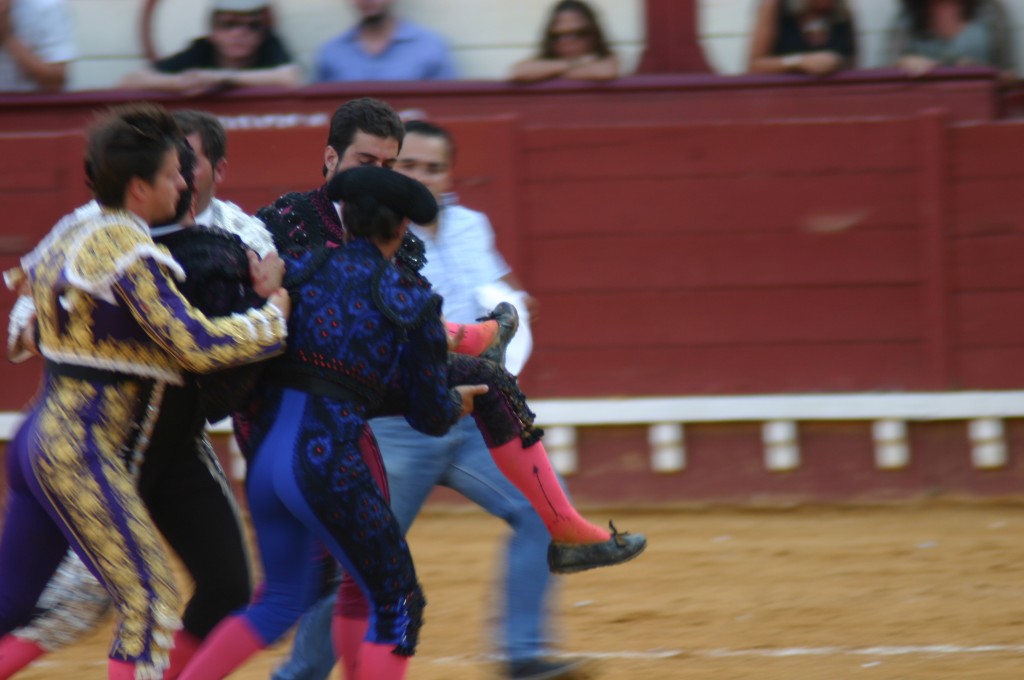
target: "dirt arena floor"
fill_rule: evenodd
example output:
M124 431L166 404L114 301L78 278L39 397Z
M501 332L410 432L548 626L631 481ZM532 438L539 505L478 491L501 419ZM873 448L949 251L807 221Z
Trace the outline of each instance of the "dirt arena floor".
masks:
M560 578L559 617L561 653L596 657L583 677L616 679L761 680L935 680L939 679L1004 680L1024 677L1024 503L928 503L886 507L763 509L682 509L666 511L587 510L592 519L614 515L618 526L648 533L649 551L628 565ZM429 602L421 647L408 676L420 680L499 678L489 652L490 603L503 525L474 510L434 508L421 517L410 538ZM89 639L41 662L17 677L23 680L104 678L109 625ZM260 655L232 677L241 680L264 680L280 659L288 641Z

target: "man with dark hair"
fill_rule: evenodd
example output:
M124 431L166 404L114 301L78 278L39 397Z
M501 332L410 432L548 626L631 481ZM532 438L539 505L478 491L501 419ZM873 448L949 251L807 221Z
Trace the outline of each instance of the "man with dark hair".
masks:
M165 680L172 680L210 630L232 611L245 605L251 596L249 558L233 490L203 430L206 419L223 419L254 379L252 366L206 377L187 377L184 387L167 387L159 414L137 470L140 496L169 545L180 557L196 585L183 616L183 628L177 632ZM260 297L279 286L283 263L273 254L256 265L248 261L245 246L234 236L241 236L247 245L254 234L260 247L269 243L269 236L255 218L231 220L231 227L244 226L233 234L217 229L191 226L197 187L197 172L212 165L202 153L197 155L184 137L178 142L183 174L188 187L181 196L173 223L152 228L153 240L167 247L188 276L178 287L188 300L208 315L218 316L244 311L263 302ZM41 597L31 623L0 639L0 678L7 678L41 655L68 645L93 628L106 610L110 598L72 551ZM201 135L224 161L225 133L216 117L201 111L180 111L173 114L184 132L202 149ZM80 218L99 214L100 208L94 201L75 212ZM208 173L205 182L208 203L213 181ZM253 273L263 285L257 290L249 280ZM12 332L20 335L22 323L11 323Z
M390 146L391 142L397 142L400 148L404 135L404 126L401 120L389 105L373 98L366 97L353 100L338 108L332 115L327 144L331 151L325 149L325 163L335 168L331 175L337 172L336 163L331 163L331 157L336 158L338 162L354 161L359 165L378 165L389 168L393 167L397 157L390 154L372 153L381 150L380 146L370 150L364 149L365 144L357 144L357 142L368 142L370 137L382 140L386 146Z
M300 70L271 26L270 0L214 0L210 13L210 34L197 39L185 50L125 76L120 83L120 88L170 91L194 95L237 87L298 87L301 83Z
M134 482L133 464L148 442L166 386L183 384L183 371L204 373L272 356L283 349L289 301L286 291L274 291L265 305L227 318L211 319L187 303L169 277L185 277L178 263L154 245L147 225L171 219L185 184L180 171L178 126L167 112L155 105L136 105L115 110L91 128L86 157L92 185L105 211L85 217L73 213L58 224L9 279L22 277L23 290L33 297L39 330L39 350L46 361L44 388L9 448L10 494L0 542L0 636L29 621L40 594L70 546L109 591L123 620L109 659L109 678L161 677L175 630L179 627L177 595L168 560Z
M178 110L173 114L187 140L197 155L195 178L196 201L194 222L199 225L216 227L238 235L245 243L262 257L274 250L272 238L260 220L254 218L234 203L216 198L216 187L225 180L228 168L226 131L217 117L210 113L198 110Z
M506 658L506 676L517 680L565 678L584 662L546 658L551 637L547 620L551 579L546 557L550 537L540 517L520 491L498 469L476 424L466 418L443 437L426 437L412 431L402 418L391 417L373 419L370 424L380 445L392 494L392 508L404 532L408 531L434 486L450 487L512 528L505 551L499 630L501 652ZM460 205L453 189L454 140L448 130L430 122L410 120L395 170L428 186L441 207L434 222L410 225L410 231L424 243L427 262L421 271L444 301L443 312L449 321L468 322L486 313L491 305L481 302L484 291L501 286L503 299L517 299L523 319L530 299L494 244L495 237L486 215ZM519 374L524 357L510 371Z
M451 384L488 383L489 394L477 399L475 422L465 423L488 453L494 473L501 478L501 488L516 496L504 507L491 506L504 517L528 518L529 508L512 508L520 499L531 507L543 533L540 564L544 568L544 551L548 553L548 569L564 573L620 563L638 555L646 541L642 537L611 533L589 524L571 507L542 447L540 430L533 426L533 416L515 382L515 378L489 362L452 353L449 373ZM324 174L329 180L352 165L374 165L391 168L399 161L402 144L406 137L405 127L390 106L369 98L348 102L335 113L324 158ZM300 625L293 658L275 673L275 680L322 680L331 669L326 635L334 634L334 650L340 653L348 677L354 677L360 631L365 631L366 613L343 584L343 596L334 611L336 626L331 632L324 615L330 599L324 600ZM274 235L280 252L297 259L330 243L343 244L345 231L337 209L327 194L329 184L306 194L288 194L258 213ZM573 665L544 660L537 646L524 644L510 652L516 655L514 671L522 677L538 677L538 672L561 673ZM418 277L424 262L423 242L414 236L407 236L395 259L412 276ZM523 622L523 636L533 635L528 629L541 627L539 621ZM380 408L372 415L401 414L401 409ZM416 507L422 499L411 498L394 501ZM543 598L543 582L529 597ZM511 424L503 416L516 413L517 423ZM564 518L565 525L559 526L553 516ZM540 522L537 513L546 512Z

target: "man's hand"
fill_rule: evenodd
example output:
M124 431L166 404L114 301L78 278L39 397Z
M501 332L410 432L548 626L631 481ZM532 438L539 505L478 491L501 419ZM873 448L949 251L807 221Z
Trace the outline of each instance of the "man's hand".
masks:
M250 275L253 287L257 294L264 298L268 298L275 291L281 287L285 271L285 264L276 252L269 253L261 260L254 251L249 250L247 254L249 262Z
M808 74L821 76L830 74L835 72L841 68L843 62L839 55L828 50L803 54L801 61L801 70Z
M286 318L290 315L291 307L290 296L287 290L283 288L279 288L268 297L268 303L274 306L281 311L282 315Z
M461 416L467 415L473 412L474 408L474 398L479 395L486 394L489 390L488 385L459 385L454 388L460 395L462 402L462 409Z
M939 63L926 57L915 55L908 55L900 59L898 63L899 68L912 77L920 77L932 71Z
M177 75L177 88L184 96L200 96L223 88L225 78L220 71L209 69L189 69Z

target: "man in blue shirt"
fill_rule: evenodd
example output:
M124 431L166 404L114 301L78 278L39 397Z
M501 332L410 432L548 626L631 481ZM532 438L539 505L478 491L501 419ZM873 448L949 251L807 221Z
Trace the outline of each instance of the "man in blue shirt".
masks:
M362 18L357 25L322 45L316 57L315 82L405 80L444 80L457 78L458 74L447 43L442 37L422 27L396 17L392 10L393 0L351 0Z

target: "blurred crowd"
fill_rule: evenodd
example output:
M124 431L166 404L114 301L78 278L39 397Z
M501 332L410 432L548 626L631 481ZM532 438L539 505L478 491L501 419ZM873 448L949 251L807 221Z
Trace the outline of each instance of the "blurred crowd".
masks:
M305 74L275 30L272 0L211 0L207 33L180 50L110 84L125 89L160 90L192 95L210 93L234 87L294 87L318 82L458 79L461 75L448 40L441 34L401 17L393 0L348 0L359 17L356 24L318 47L312 68ZM1015 51L1012 24L1002 0L896 0L884 62L912 76L921 76L940 66L987 66L995 69L1004 83L1016 82ZM759 0L749 32L747 71L762 74L795 73L820 76L858 67L857 18L847 0ZM76 57L73 25L66 0L0 0L0 91L59 91L65 87L68 64ZM557 0L540 20L541 28L534 55L511 66L508 80L523 83L560 79L607 81L623 75L620 59L611 46L596 9L583 0Z

